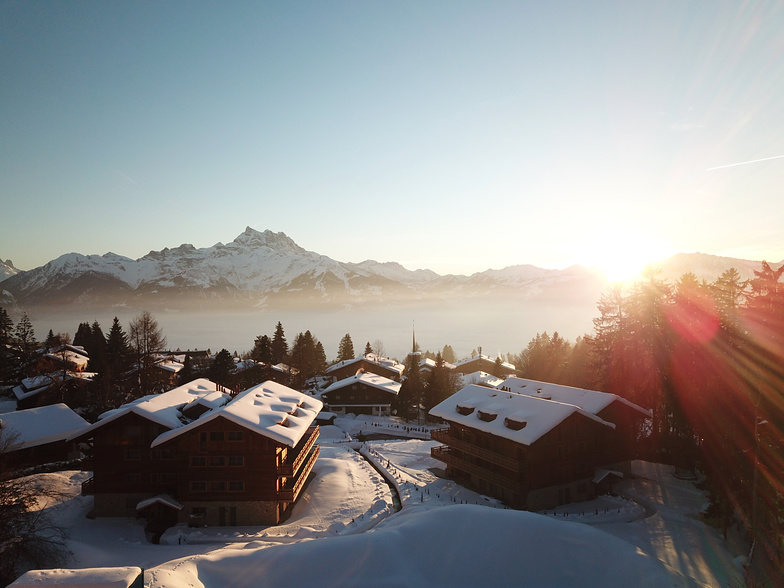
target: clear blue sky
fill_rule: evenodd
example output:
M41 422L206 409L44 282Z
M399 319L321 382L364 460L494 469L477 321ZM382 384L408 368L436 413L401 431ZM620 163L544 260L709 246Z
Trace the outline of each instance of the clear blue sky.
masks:
M784 258L784 158L710 169L784 155L784 10L781 2L462 2L458 1L332 2L1 2L0 8L0 257L28 270L70 251L101 254L111 251L137 259L150 250L190 243L200 248L234 239L247 226L285 232L302 246L342 261L391 260L444 273L468 273L522 263L558 268L577 263L613 268L633 260L649 261L683 250L776 261Z

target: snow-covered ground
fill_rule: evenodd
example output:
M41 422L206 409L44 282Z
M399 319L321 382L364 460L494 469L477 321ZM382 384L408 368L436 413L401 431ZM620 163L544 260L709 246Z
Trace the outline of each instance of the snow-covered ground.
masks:
M741 586L742 571L719 533L699 521L698 514L706 498L690 482L676 478L671 467L635 461L635 478L622 483L618 488L624 497L602 497L589 503L569 505L546 513L517 512L441 477L443 464L429 456L434 442L420 439L350 442L347 435L401 432L397 420L337 418L337 426L321 427L321 452L312 477L288 521L277 527L170 528L159 546L147 542L141 521L126 519L86 519L93 498L79 496L79 483L88 476L83 472L66 472L40 475L63 489L68 498L53 509L70 531L71 567L139 566L145 569L145 586L173 588L247 586L520 586ZM403 508L397 512L390 488L372 462L399 492ZM419 429L409 433L421 437Z

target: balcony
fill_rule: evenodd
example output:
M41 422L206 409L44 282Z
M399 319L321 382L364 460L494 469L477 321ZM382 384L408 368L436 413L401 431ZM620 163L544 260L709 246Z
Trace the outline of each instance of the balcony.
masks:
M278 476L292 477L298 472L302 465L308 457L310 451L315 444L319 434L319 427L317 425L308 429L308 437L304 444L299 449L297 454L293 456L290 463L285 463L278 466L277 471Z
M319 454L319 448L317 445L313 452L309 454L307 459L300 471L299 475L290 487L291 480L287 480L286 486L278 491L278 500L283 501L292 502L296 501L298 497Z
M457 469L471 474L476 477L498 486L518 493L523 491L523 484L519 481L502 476L471 463L454 455L450 447L444 445L431 448L431 456Z
M504 468L513 472L519 472L523 471L522 465L520 461L479 447L451 436L447 427L443 429L436 429L431 431L431 439L438 441L467 454Z

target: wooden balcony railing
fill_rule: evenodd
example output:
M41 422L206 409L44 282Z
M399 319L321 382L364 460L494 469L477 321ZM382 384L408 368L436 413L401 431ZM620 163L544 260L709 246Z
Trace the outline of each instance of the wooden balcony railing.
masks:
M311 449L315 444L319 434L319 427L317 425L308 429L308 437L304 444L299 450L290 463L285 463L278 466L277 471L278 476L295 476L307 458Z
M306 462L300 471L299 475L293 483L291 487L283 487L278 493L278 499L283 501L294 502L298 497L319 454L320 449L317 445L314 450L309 456Z
M449 446L438 446L431 449L431 456L455 468L471 474L488 482L515 492L521 492L523 488L523 484L519 481L502 476L455 456Z
M438 441L462 452L484 460L514 472L522 472L521 461L481 448L458 439L450 435L448 428L431 430L431 439Z

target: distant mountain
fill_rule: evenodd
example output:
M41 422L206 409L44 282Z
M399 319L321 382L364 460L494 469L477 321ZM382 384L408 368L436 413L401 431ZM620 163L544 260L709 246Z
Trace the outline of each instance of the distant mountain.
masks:
M493 308L493 312L525 314L530 317L546 312L591 317L601 294L609 285L599 272L577 265L561 270L545 269L530 265L520 265L468 275L441 275L429 270L411 271L396 263L367 260L360 263L343 263L304 249L283 233L259 232L249 227L232 242L201 249L188 244L151 252L136 261L110 252L104 255L65 254L31 271L18 271L10 261L1 263L0 302L3 306L69 308L163 308L169 310L218 309L307 309L450 308L459 313L475 312L479 308ZM676 255L659 263L663 276L673 283L685 273L692 272L699 278L713 281L725 270L734 266L746 280L761 263L694 253Z
M0 282L18 273L20 270L14 267L13 263L10 259L5 261L0 258Z
M717 256L700 253L679 253L654 265L662 270L662 277L673 283L685 274L690 272L695 274L698 279L713 282L727 269L735 268L743 280L753 279L755 270L761 270L761 262L741 259ZM767 260L772 268L776 269L782 265L784 261L776 263L771 260Z
M104 255L66 254L36 269L16 272L0 284L21 305L91 306L95 305L154 306L177 307L208 304L217 300L223 305L262 307L289 307L321 305L354 305L484 297L490 296L525 300L548 295L552 298L568 297L576 284L586 285L594 297L605 284L597 274L579 266L561 270L550 270L524 265L486 271L469 276L439 275L429 270L411 271L396 263L380 263L370 260L359 263L344 263L304 249L283 233L259 232L249 227L230 243L199 249L187 244L149 253L136 261L110 252Z

